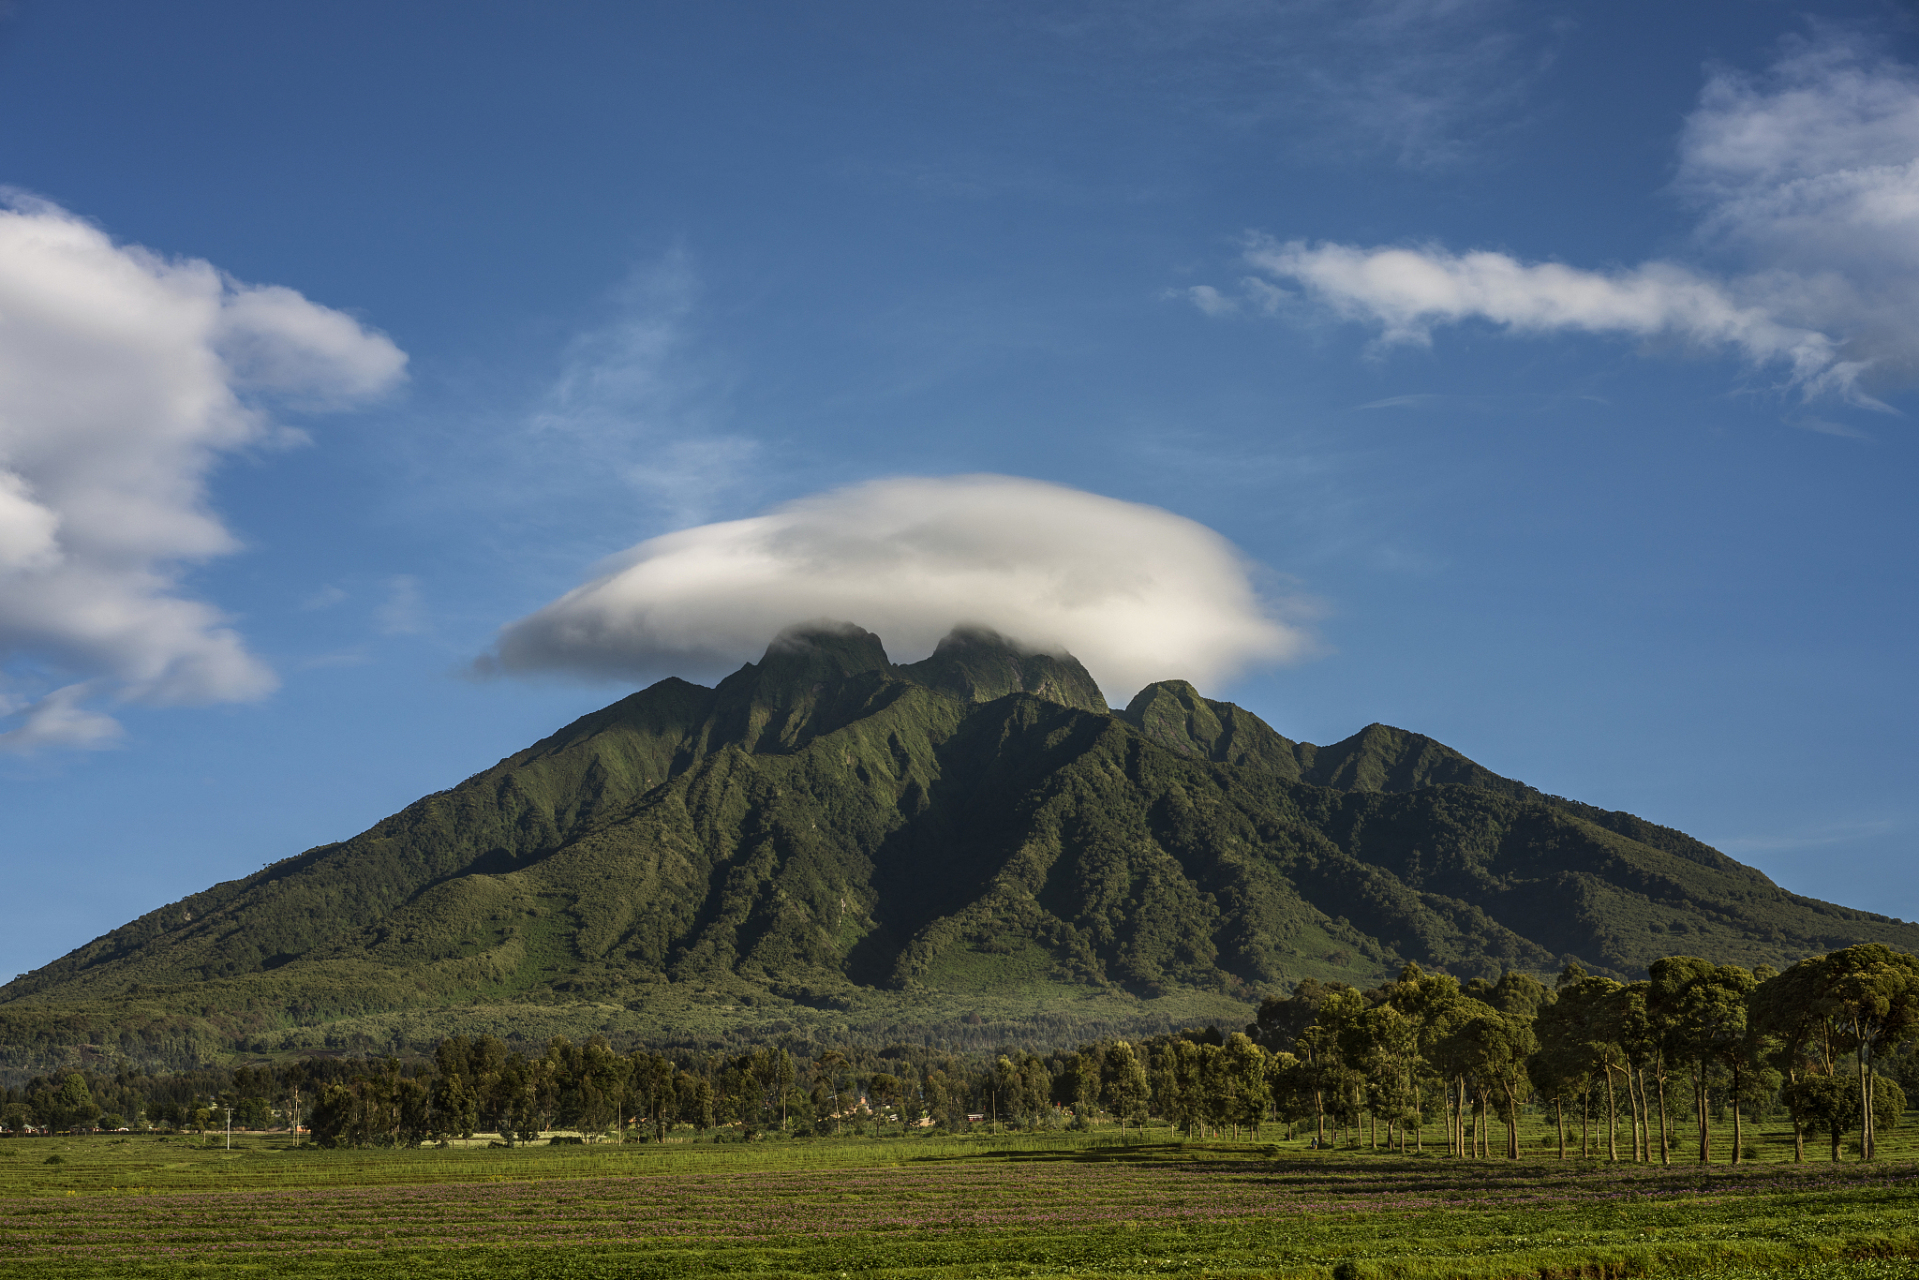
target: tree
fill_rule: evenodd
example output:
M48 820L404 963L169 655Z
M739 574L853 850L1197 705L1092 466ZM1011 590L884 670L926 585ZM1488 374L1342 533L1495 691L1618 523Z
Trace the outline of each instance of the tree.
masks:
M1348 1051L1365 1045L1365 1035L1359 1028L1371 1007L1363 992L1347 987L1330 991L1319 1003L1313 1026L1296 1041L1309 1052L1318 1081L1324 1113L1332 1118L1336 1129L1349 1125L1356 1128L1366 1095L1366 1080L1359 1061L1354 1061Z
M992 1098L992 1129L996 1134L999 1114L1003 1107L1009 1110L1015 1105L1019 1093L1020 1079L1018 1066L1007 1054L1000 1054L996 1060L990 1073L988 1084Z
M1096 1046L1085 1046L1078 1052L1067 1057L1054 1081L1054 1102L1069 1107L1073 1110L1076 1126L1087 1127L1094 1122L1103 1085L1101 1055Z
M1143 1121L1150 1090L1146 1074L1131 1044L1119 1039L1106 1047L1102 1075L1102 1095L1106 1108L1120 1119L1123 1134L1126 1123L1130 1120L1137 1124Z
M1711 1163L1710 1092L1716 1076L1730 1063L1735 1073L1745 1058L1748 1042L1747 1001L1756 985L1749 972L1736 966L1717 966L1699 957L1676 956L1659 959L1649 967L1652 976L1647 1008L1671 1054L1691 1067L1698 1128L1698 1162ZM1739 1110L1734 1105L1735 1159L1740 1141ZM1735 1074L1734 1093L1739 1083Z
M1529 1018L1496 1012L1471 1018L1454 1032L1455 1054L1466 1063L1499 1105L1499 1113L1507 1131L1506 1153L1508 1159L1518 1159L1517 1109L1530 1086L1525 1063L1538 1047Z
M843 1097L839 1083L840 1077L847 1064L845 1055L837 1049L828 1049L815 1058L815 1070L816 1080L824 1091L824 1107L832 1116L835 1136L840 1133L842 1116L844 1112Z
M1630 1067L1620 1038L1624 1025L1620 983L1570 968L1562 975L1553 1000L1541 1009L1537 1022L1537 1035L1546 1079L1561 1081L1604 1077L1606 1092L1609 1160L1618 1160L1616 1083Z
M1051 1104L1053 1082L1043 1060L1028 1052L1018 1065L1014 1098L1016 1112L1029 1127L1038 1127L1039 1119Z
M1269 1096L1267 1084L1268 1054L1245 1033L1233 1033L1222 1052L1222 1068L1229 1085L1230 1097L1228 1116L1236 1131L1241 1124L1250 1127L1256 1137L1265 1118Z
M1503 1016L1486 1003L1462 995L1435 1014L1429 1040L1428 1057L1445 1083L1452 1122L1449 1146L1456 1156L1467 1157L1483 1135L1483 1124L1477 1126L1470 1141L1467 1131L1469 1099L1480 1116L1485 1116L1491 1081L1482 1074L1476 1042L1464 1033L1468 1025L1481 1020Z
M1425 1093L1428 1084L1446 1085L1436 1061L1437 1046L1462 1018L1466 1001L1456 980L1446 974L1425 974L1417 964L1404 965L1397 981L1388 988L1387 1002L1411 1020L1414 1038L1406 1062L1410 1117L1413 1121L1416 1148L1423 1151L1423 1124ZM1447 1115L1451 1116L1451 1089L1444 1089L1448 1098Z
M869 1076L868 1085L869 1093L875 1104L876 1134L884 1117L883 1108L890 1105L897 1106L901 1093L901 1080L893 1074L881 1072ZM902 1122L902 1137L905 1130Z
M477 1099L462 1074L440 1075L434 1086L432 1105L435 1133L442 1138L454 1137L471 1138L477 1122Z
M656 1141L664 1142L669 1113L673 1105L673 1090L674 1070L672 1061L663 1055L655 1055L642 1050L635 1050L631 1056L633 1088L645 1101L646 1115L653 1125Z
M580 1049L578 1056L577 1092L580 1100L579 1122L584 1132L596 1136L609 1128L623 1128L624 1103L633 1071L633 1064L613 1051L603 1035L595 1034Z
M64 1076L56 1088L40 1090L30 1101L47 1126L56 1130L91 1126L102 1110L95 1104L86 1076L74 1071Z
M1153 1098L1156 1110L1176 1126L1184 1125L1190 1138L1194 1122L1204 1116L1204 1099L1201 1072L1200 1046L1188 1039L1177 1037L1163 1043L1154 1053Z
M1839 1076L1814 1074L1784 1085L1781 1096L1795 1116L1810 1126L1823 1127L1830 1137L1830 1161L1840 1161L1844 1135L1863 1128L1865 1118L1861 1105L1861 1095L1854 1083ZM1896 1082L1880 1076L1870 1092L1877 1114L1874 1118L1876 1128L1891 1128L1905 1109L1906 1097Z
M307 1071L300 1065L296 1064L286 1070L282 1081L286 1096L288 1122L296 1148L301 1144L302 1091L307 1081Z
M959 1131L964 1127L966 1119L965 1090L963 1082L941 1068L935 1067L927 1072L924 1079L924 1091L929 1110L938 1123L950 1133Z
M1879 944L1863 944L1829 954L1821 967L1821 1000L1844 1035L1847 1048L1855 1053L1861 1124L1861 1159L1876 1158L1873 1091L1880 1078L1871 1068L1874 1053L1919 1032L1919 959Z
M1814 1111L1794 1100L1811 1101L1815 1095L1798 1090L1800 1084L1817 1076L1831 1076L1833 1067L1831 1023L1821 998L1823 956L1804 960L1758 983L1749 1001L1749 1034L1759 1038L1758 1053L1785 1077L1781 1095L1794 1125L1795 1162L1803 1162L1806 1127L1815 1121Z
M1285 998L1269 997L1263 1001L1256 1012L1255 1021L1246 1027L1246 1034L1268 1052L1296 1052L1295 1043L1299 1035L1314 1025L1321 1003L1334 992L1352 989L1344 983L1324 983L1307 976L1296 983L1291 994Z
M1566 1159L1566 1128L1564 1107L1567 1102L1582 1099L1591 1087L1591 1078L1586 1068L1587 1059L1581 1040L1563 1035L1563 1024L1543 1013L1535 1023L1535 1032L1540 1045L1527 1069L1538 1093L1551 1099L1554 1109L1559 1159Z

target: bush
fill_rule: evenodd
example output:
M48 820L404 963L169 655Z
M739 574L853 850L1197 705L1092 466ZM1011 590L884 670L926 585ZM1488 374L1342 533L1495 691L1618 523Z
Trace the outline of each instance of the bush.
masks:
M1360 1280L1360 1271L1356 1263L1349 1259L1337 1263L1332 1270L1332 1280Z

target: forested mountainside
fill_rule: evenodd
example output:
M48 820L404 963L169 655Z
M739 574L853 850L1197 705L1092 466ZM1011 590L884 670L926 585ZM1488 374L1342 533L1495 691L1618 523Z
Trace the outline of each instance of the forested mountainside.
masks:
M892 665L876 635L848 626L795 631L713 689L670 678L588 716L451 789L428 796L350 840L317 848L153 911L0 989L0 1066L27 1067L73 1049L171 1063L231 1052L410 1045L455 1032L616 1034L662 1039L762 1035L820 1025L913 1034L957 1024L1124 1031L1227 1016L1306 977L1374 983L1411 960L1467 978L1514 968L1547 975L1574 958L1596 973L1632 978L1671 952L1773 966L1863 941L1919 950L1919 926L1790 894L1761 874L1679 832L1535 791L1420 735L1376 724L1330 747L1291 741L1240 707L1207 699L1181 680L1151 685L1116 713L1071 656L1025 653L988 632L956 631L925 662Z

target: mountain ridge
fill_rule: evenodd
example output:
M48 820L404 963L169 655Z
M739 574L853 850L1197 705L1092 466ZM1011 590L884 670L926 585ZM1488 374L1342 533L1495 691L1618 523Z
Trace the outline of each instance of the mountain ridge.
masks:
M1422 735L1376 723L1329 747L1291 741L1243 708L1205 698L1186 681L1158 681L1115 712L1071 655L1027 651L983 629L959 628L921 663L893 665L876 635L846 623L793 629L712 689L670 678L619 700L347 840L320 846L157 909L0 988L0 1041L43 1056L79 1036L151 1058L156 1041L270 1053L366 1037L393 1044L499 1019L660 1035L870 1020L922 1030L969 1016L1083 1018L1141 1027L1240 1007L1305 977L1377 980L1408 960L1470 976L1514 968L1545 974L1576 958L1593 971L1631 977L1673 949L1774 965L1861 940L1919 947L1919 927L1799 896L1679 831L1539 792Z

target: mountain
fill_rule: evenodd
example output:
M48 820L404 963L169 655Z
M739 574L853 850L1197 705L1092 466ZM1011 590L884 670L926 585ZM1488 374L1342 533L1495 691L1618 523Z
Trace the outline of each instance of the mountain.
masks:
M1624 978L1672 952L1773 966L1863 940L1919 950L1919 926L1805 898L1680 832L1535 791L1421 735L1375 724L1330 747L1291 741L1242 708L1205 698L1183 680L1152 684L1116 713L1075 658L1024 651L989 631L956 630L922 663L891 664L878 637L853 626L793 630L713 689L668 678L343 841L319 847L151 912L0 989L0 1066L18 1069L77 1051L172 1063L227 1053L399 1047L465 1029L533 1039L598 1030L664 1040L810 1032L909 1035L966 1026L1071 1034L1243 1016L1248 1003L1304 977L1372 983L1412 960L1468 977L1513 968L1549 975L1569 960Z

